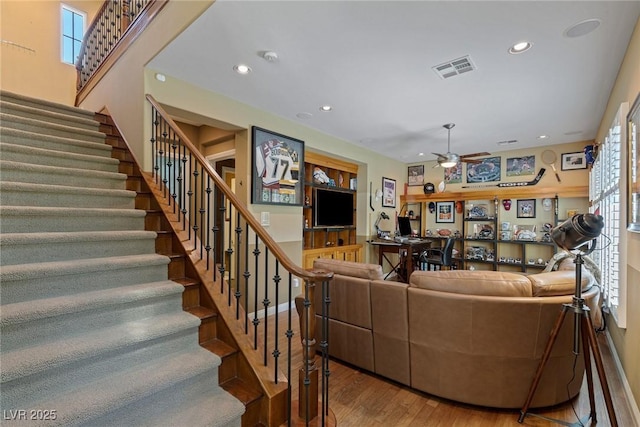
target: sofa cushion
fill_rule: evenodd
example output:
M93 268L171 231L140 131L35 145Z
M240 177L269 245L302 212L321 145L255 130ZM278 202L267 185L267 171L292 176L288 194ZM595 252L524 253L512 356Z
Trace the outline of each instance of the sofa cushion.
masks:
M513 273L493 271L481 271L451 270L449 271L415 271L410 278L410 286L419 288L459 294L492 296L511 297L532 297L532 289L531 282L525 275Z
M575 291L576 276L575 269L565 269L557 271L541 273L528 276L532 284L532 290L533 296L537 297L560 296L573 294ZM582 279L582 291L586 291L592 287L595 281L591 273L583 268Z
M348 261L329 259L320 259L314 260L314 269L320 269L333 272L332 273L353 277L371 280L378 280L383 279L383 273L381 265L360 263Z

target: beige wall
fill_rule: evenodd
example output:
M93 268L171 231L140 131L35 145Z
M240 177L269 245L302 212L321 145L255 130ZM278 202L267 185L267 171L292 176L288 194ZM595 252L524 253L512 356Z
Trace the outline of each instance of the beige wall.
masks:
M12 92L40 98L73 106L75 99L76 70L74 66L61 62L61 1L0 1L1 38L3 42L0 46L0 88ZM75 9L87 13L87 28L102 3L101 1L88 1L73 0L62 2Z
M358 227L357 234L363 239L371 234L369 231L381 207L380 201L375 202L376 216L372 216L368 200L369 182L373 183L373 189L381 188L382 176L397 180L398 194L397 208L403 184L406 180L406 165L389 159L373 152L301 125L294 121L270 114L212 92L207 92L186 82L167 76L165 82L159 82L154 78L155 70L146 70L146 88L160 103L221 121L235 127L246 129L245 138L240 141L236 140L236 166L237 192L245 201L256 217L263 211L269 211L271 215L270 233L278 242L301 241L302 231L302 208L250 204L248 188L251 182L251 175L249 150L250 144L250 130L253 125L272 130L304 141L306 150L320 151L330 156L341 158L361 165L358 175ZM289 254L294 261L299 262L301 253ZM394 209L385 209L392 216Z
M611 318L609 330L630 387L635 397L636 407L640 406L640 351L640 312L637 308L640 303L640 255L640 234L627 232L622 236L623 252L627 259L626 269L627 291L627 320L626 328L620 328ZM609 100L606 110L599 127L596 140L603 141L621 103L628 102L630 107L640 92L640 20L637 24ZM629 200L626 196L626 182L625 182L622 208L626 211L626 204ZM626 162L623 161L622 175L626 180L627 173ZM622 159L627 159L629 155L625 152Z

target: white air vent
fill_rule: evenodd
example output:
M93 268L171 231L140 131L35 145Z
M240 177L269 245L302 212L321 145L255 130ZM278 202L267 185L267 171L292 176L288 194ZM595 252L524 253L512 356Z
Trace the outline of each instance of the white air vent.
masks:
M501 141L497 142L497 144L502 146L509 145L517 143L517 140L503 140L505 141Z
M465 56L433 67L432 68L442 79L446 79L454 76L469 72L477 69L471 60L469 56Z

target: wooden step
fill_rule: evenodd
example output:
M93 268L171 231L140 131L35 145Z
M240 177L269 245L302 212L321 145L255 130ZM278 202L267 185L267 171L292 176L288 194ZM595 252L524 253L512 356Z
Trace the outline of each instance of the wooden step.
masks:
M201 324L199 328L199 343L201 344L217 338L217 333L216 322L218 317L216 312L209 308L201 306L189 307L186 311L197 317L201 320Z
M261 425L260 418L262 394L261 392L250 386L240 379L239 378L235 378L220 384L221 387L243 403L246 409L242 417L242 426L256 426Z
M189 277L184 277L182 278L177 278L172 280L184 286L184 291L182 296L183 302L183 309L186 310L192 307L200 306L200 283L197 279L193 279Z

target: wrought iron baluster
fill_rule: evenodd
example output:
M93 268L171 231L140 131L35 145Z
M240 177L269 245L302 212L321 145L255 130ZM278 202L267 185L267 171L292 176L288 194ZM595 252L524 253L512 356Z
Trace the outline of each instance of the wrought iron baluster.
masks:
M268 297L268 275L269 275L268 271L269 251L268 247L265 247L265 263L264 286L264 297L263 301L264 311L264 351L263 362L266 367L267 365L267 357L268 350L267 346L268 328L268 308L270 304L270 301Z
M193 194L194 196L193 203L190 207L190 213L192 210L193 214L189 216L193 231L193 243L194 245L193 250L197 249L197 242L199 226L198 223L198 214L196 210L198 205L198 193L199 195L198 186L198 180L199 174L197 161L194 166L193 179L194 189Z
M273 279L275 286L275 296L274 294L275 302L274 335L275 338L274 343L274 349L272 353L274 360L274 380L277 385L278 381L278 365L280 353L279 346L278 338L279 324L278 308L279 294L279 287L281 279L279 272L279 262L276 257L275 264L275 274Z
M220 275L221 289L220 291L223 295L224 291L224 282L226 267L226 258L227 260L226 252L222 249L224 248L225 226L225 217L226 205L225 196L223 192L220 199L220 204L219 209L221 213L220 218L219 232L220 238L219 237L221 255L219 271Z
M245 281L244 292L244 296L245 320L244 322L245 334L248 334L248 324L249 314L248 315L249 306L248 308L249 302L248 298L249 292L249 279L251 275L249 268L249 245L248 241L250 228L248 223L245 223L245 241L246 239L245 248L245 253L244 260L245 270L243 274Z
M193 210L192 206L193 206L192 200L193 192L192 186L193 182L193 173L192 169L193 165L192 154L189 150L189 159L188 163L189 167L188 182L188 189L187 193L188 199L187 198L186 208L188 216L188 222L193 225ZM189 226L188 231L188 239L191 240L191 229Z
M322 425L325 425L325 416L329 415L329 374L330 376L328 347L329 345L329 328L328 321L330 298L330 290L328 281L324 280L322 282L322 297L323 301L322 306L322 323L321 327L322 331L321 343L322 361L322 411Z
M207 205L206 212L207 210L206 240L206 244L205 248L206 254L206 269L209 270L210 268L210 255L211 247L210 243L211 231L211 223L210 225L211 217L211 191L212 193L211 184L211 177L207 173L207 184L206 191L207 197Z
M177 139L174 131L172 142L172 158L171 160L173 168L173 179L171 182L171 198L173 201L173 213L176 214L177 195L176 191L177 183L177 175L179 168L177 153L176 152L178 148L178 144L180 140L179 137Z
M235 258L236 264L235 284L236 292L235 290L236 306L236 320L239 320L240 316L240 299L242 295L240 288L240 254L242 233L241 220L241 216L239 210L236 213L236 225L235 229L236 237L236 245Z
M291 384L292 374L292 365L291 361L292 347L292 338L294 335L292 328L292 304L293 300L292 291L293 286L292 283L292 275L289 271L288 303L287 314L287 329L286 333L287 341L287 352L288 356L287 361L287 377L289 381L287 388L287 414L288 426L291 426L292 420L292 410L291 406L292 396L292 388Z
M182 226L183 232L186 228L187 212L187 205L188 201L187 188L186 186L190 176L190 169L188 174L187 171L187 164L188 160L187 155L187 148L185 145L184 147L181 161L182 163L182 209L181 209L183 225Z
M232 297L232 259L234 251L233 248L233 235L232 231L233 223L233 216L232 211L233 206L229 202L228 223L229 221L228 239L228 245L226 250L227 264L227 270L228 278L227 282L228 294L228 306L231 307ZM225 202L225 207L227 204Z
M258 346L257 340L258 332L258 328L260 321L258 318L258 292L259 284L258 280L259 274L259 257L261 253L259 246L259 238L257 232L255 235L255 246L253 251L255 263L254 291L254 317L252 321L254 328L254 350L257 350Z
M152 162L152 175L155 179L157 185L157 175L158 171L157 160L157 153L156 155L157 146L156 141L157 143L158 125L158 113L155 108L152 107L152 118L151 116L152 124L152 129L151 131L152 135L150 140L151 144Z

